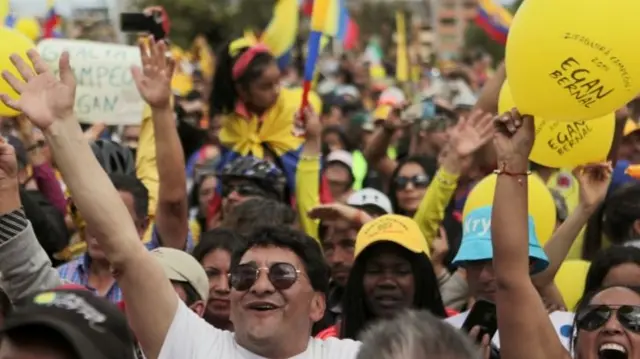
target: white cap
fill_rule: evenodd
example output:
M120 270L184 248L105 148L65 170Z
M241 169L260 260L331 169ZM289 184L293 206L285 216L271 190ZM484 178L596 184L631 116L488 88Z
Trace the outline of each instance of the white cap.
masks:
M355 206L359 207L368 205L377 206L388 214L392 214L393 212L391 202L389 198L383 193L375 189L371 188L365 188L356 192L349 196L347 200L347 204L351 206Z
M208 277L203 268L197 260L186 252L171 248L163 247L159 247L150 252L158 261L164 270L167 277L170 281L184 282L190 284L205 302L208 300L209 292L209 282Z
M326 159L326 163L328 164L332 162L337 162L341 163L345 165L350 169L354 168L353 167L353 158L352 154L347 151L343 150L337 150L330 152Z

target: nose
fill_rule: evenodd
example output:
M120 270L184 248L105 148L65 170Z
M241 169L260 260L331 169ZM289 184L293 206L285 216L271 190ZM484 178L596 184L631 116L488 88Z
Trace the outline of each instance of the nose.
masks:
M385 271L380 278L377 284L378 287L388 289L393 289L397 287L397 283L395 275L389 271Z
M261 270L258 275L258 277L256 281L253 285L250 290L254 294L260 296L265 296L263 295L274 293L275 289L272 284L268 278L266 271Z
M227 199L233 202L237 202L241 200L242 198L242 197L236 190L232 190L227 197Z
M611 335L618 335L623 333L624 329L621 324L617 318L617 315L612 315L607 321L604 325L602 331L604 334Z
M230 293L229 281L227 280L220 280L215 283L212 286L213 291L218 294L222 295L226 295Z
M415 189L414 185L412 181L408 181L404 188L404 190L411 190Z

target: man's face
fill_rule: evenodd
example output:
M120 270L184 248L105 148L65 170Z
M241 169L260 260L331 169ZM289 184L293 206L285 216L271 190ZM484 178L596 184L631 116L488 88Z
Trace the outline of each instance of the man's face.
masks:
M627 160L634 164L640 164L640 131L635 131L623 137L620 143L618 150L618 158Z
M249 199L259 197L266 197L267 193L251 181L247 180L238 179L236 180L225 181L223 184L223 198L222 205L224 213L229 213L233 207Z
M349 170L346 166L339 163L331 163L326 166L325 175L329 185L330 191L334 199L339 199L347 193L350 188L351 182L351 175Z
M324 296L314 291L300 258L291 250L272 246L251 248L244 255L240 261L240 265L247 264L255 265L259 270L258 278L248 290L240 291L232 288L230 296L231 304L231 313L230 318L234 325L236 338L239 344L257 354L274 352L281 352L283 347L291 346L298 347L301 341L307 342L313 323L321 319L325 309L325 301ZM299 271L297 279L291 287L281 290L276 289L267 276L268 270L274 263L288 263L292 265Z
M485 261L479 261L467 262L465 266L469 288L470 296L476 299L483 299L495 302L495 295L496 287L495 276L491 260L487 260Z
M322 244L326 260L330 267L332 279L341 287L345 287L354 259L354 253L355 239L357 235L357 231L346 221L339 220L328 224L325 238L322 238Z
M133 195L131 193L123 191L118 191L137 228L140 238L142 239L147 228L147 219L140 219L136 214ZM87 243L87 252L92 259L98 260L102 260L106 259L105 255L90 229L88 226L84 228L84 237Z

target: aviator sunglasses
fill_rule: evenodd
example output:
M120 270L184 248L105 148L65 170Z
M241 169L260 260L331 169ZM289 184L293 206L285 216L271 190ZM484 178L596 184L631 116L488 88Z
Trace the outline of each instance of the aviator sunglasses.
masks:
M259 277L261 272L265 271L269 280L276 290L285 290L291 287L297 280L301 270L296 269L291 263L276 262L269 267L259 267L254 263L241 264L232 269L229 275L229 282L231 287L238 291L244 291L248 290L255 284Z
M601 327L614 315L623 327L635 333L640 333L640 306L623 305L616 308L603 305L593 306L586 309L583 313L578 315L576 322L578 328L582 330L593 331Z
M402 189L406 189L406 188L410 182L416 188L426 188L429 184L430 180L428 176L422 175L418 175L410 177L402 176L396 177L395 182L397 189L401 190Z

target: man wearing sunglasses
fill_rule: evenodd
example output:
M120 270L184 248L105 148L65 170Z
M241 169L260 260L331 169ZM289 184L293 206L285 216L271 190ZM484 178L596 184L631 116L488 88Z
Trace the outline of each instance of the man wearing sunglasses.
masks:
M230 319L234 323L235 335L215 329L189 310L184 303L180 302L159 354L158 359L186 358L190 359L227 358L252 358L258 355L263 358L340 359L353 359L359 348L359 342L333 339L323 340L310 338L312 325L323 317L326 306L329 272L320 249L315 240L296 230L278 227L262 227L249 236L243 247L232 255L229 279L231 290L230 298L231 304Z
M267 161L250 156L239 157L227 165L218 176L222 184L222 209L224 214L229 213L230 209L250 198L261 197L274 199L280 201L284 201L285 197L285 177L281 170Z

